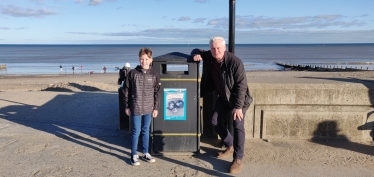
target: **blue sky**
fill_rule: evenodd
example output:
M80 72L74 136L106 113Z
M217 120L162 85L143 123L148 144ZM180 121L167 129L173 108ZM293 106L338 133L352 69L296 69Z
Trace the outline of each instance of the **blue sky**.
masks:
M0 44L207 44L211 36L222 36L228 39L229 13L229 0L0 0ZM268 44L291 43L374 43L374 0L235 0L235 44Z

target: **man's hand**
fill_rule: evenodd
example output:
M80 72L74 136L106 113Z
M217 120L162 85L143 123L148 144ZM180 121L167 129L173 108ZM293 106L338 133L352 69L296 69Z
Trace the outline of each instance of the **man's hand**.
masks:
M194 61L202 61L203 60L200 54L196 54L198 55L194 55L193 58Z
M158 110L153 110L152 115L153 118L156 118L158 114Z
M242 109L238 109L234 108L232 112L233 116L233 118L235 121L237 117L238 118L240 122L242 120L244 116L243 117Z
M130 116L131 114L130 108L126 108L125 111L126 115Z

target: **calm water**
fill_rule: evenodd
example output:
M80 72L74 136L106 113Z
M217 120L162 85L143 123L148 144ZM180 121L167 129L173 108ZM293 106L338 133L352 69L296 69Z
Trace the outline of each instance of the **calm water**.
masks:
M76 73L86 73L91 70L99 74L105 65L108 73L117 73L116 67L121 67L128 61L133 69L138 63L138 50L143 47L148 47L152 48L154 57L173 52L179 52L189 54L193 48L199 48L205 50L209 50L209 45L189 45L184 45L0 45L0 64L7 64L7 69L0 69L0 75L11 74L60 74L59 66L62 65L63 69L63 73L72 73L72 66L76 67ZM245 65L246 70L279 70L283 69L272 62L278 62L294 64L327 65L331 65L359 67L374 69L374 44L319 44L297 45L264 45L240 44L235 46L235 54L242 60Z

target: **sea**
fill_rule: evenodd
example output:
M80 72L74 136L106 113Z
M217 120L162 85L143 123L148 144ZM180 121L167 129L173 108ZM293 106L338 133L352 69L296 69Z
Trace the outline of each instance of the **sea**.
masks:
M106 73L118 73L118 69L123 67L127 61L133 68L139 64L138 55L139 50L144 47L152 48L153 54L153 58L159 56L174 52L179 52L189 55L191 51L196 48L204 50L209 50L209 44L123 44L73 45L42 45L0 44L0 71L0 75L28 75L51 74L73 74L72 66L75 67L74 74L86 74L92 71L95 73L103 73L103 67L107 68ZM236 56L240 58L244 64L245 69L248 71L261 70L259 71L276 70L285 70L274 62L298 65L309 65L320 66L361 68L365 70L374 70L374 43L366 43L364 44L236 44L233 49ZM60 72L60 64L63 68Z

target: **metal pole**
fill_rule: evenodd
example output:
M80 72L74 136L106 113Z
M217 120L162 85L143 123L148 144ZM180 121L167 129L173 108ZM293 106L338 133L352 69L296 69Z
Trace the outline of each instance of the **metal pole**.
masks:
M229 52L234 53L235 37L235 0L230 0L229 5L229 41ZM228 119L228 127L231 134L232 136L234 132L233 127L233 118L231 114L229 114Z
M235 37L235 0L230 0L229 5L229 52L234 53Z

